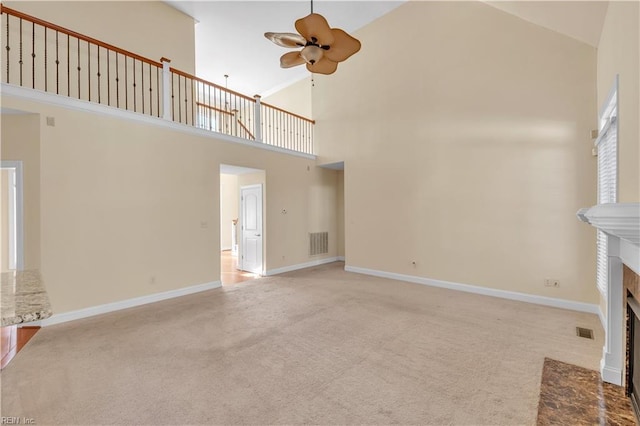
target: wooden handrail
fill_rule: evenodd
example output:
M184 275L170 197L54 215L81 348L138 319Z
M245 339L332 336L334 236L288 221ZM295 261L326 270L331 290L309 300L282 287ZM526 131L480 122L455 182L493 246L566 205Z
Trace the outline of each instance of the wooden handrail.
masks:
M76 32L60 26L5 6L0 3L0 14L4 14L11 15L26 20L53 30L99 46L104 48L130 57L160 68L162 68L163 64L131 52Z
M315 124L315 120L310 119L294 113L285 110L264 102L261 102L261 105L271 108L275 109L276 110L293 116L308 122Z
M180 70L171 67L170 70L174 73L187 78L212 86L221 90L253 102L255 102L255 99L248 96L223 87L216 84L195 76Z
M244 129L251 138L251 139L255 140L255 137L249 130L241 121L240 119L237 119L238 124Z
M200 102L196 102L196 105L202 107L216 111L224 114L233 115L233 113L229 111L228 111L212 106Z

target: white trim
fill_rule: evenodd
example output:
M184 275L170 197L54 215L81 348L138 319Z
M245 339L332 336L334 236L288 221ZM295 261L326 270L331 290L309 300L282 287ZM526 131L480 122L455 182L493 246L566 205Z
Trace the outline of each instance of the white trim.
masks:
M598 316L601 324L603 328L603 330L606 330L606 318L600 306L598 308Z
M345 256L337 256L337 260L340 261L344 262L345 260Z
M640 203L607 203L581 209L576 213L579 219L599 229L608 234L630 242L635 245L640 247Z
M223 246L225 247L221 247L221 251L230 251L232 250L232 246Z
M320 259L304 263L278 268L266 271L265 276L271 276L293 271L307 268L311 267L335 262L341 259L338 257L331 257L329 258Z
M430 286L472 293L495 297L548 306L582 312L598 314L599 309L599 305L560 299L503 290L457 283L389 272L370 269L352 266L345 266L345 271L391 279L415 283Z
M605 365L605 358L603 357L600 364L601 370L600 368L601 376L603 381L617 385L622 387L622 370L620 369L609 367Z
M623 263L627 266L637 274L640 275L640 246L632 244L628 241L624 240L620 240L620 250L619 257L622 259Z
M254 141L250 141L245 139L187 125L173 122L165 119L141 114L109 106L59 95L52 94L35 89L20 87L2 83L1 87L2 97L13 97L40 102L74 110L111 116L132 121L161 126L174 130L195 135L243 145L259 149L315 160L315 155L293 151Z
M15 218L14 216L16 233L16 264L15 266L17 270L24 270L24 191L23 168L23 161L8 161L2 160L0 163L0 168L13 169L15 170L15 183L16 191L15 195L16 203Z
M216 289L221 287L221 280L207 283L143 296L110 303L54 315L49 318L39 321L33 323L33 325L48 326L67 322L134 307L179 297L195 293Z

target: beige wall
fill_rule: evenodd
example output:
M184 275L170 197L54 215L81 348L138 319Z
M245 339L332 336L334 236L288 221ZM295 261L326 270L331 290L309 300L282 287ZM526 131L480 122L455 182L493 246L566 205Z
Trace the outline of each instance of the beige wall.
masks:
M41 207L40 139L41 117L35 114L1 115L1 135L2 139L0 156L3 161L22 161L23 183L23 219L24 241L24 269L39 269L41 264Z
M221 246L222 250L232 249L232 221L238 219L238 206L239 202L238 187L238 178L236 175L222 174L220 176L220 224Z
M597 82L598 104L599 109L604 104L615 79L615 75L619 74L619 109L618 113L619 123L619 202L640 202L640 67L640 34L639 30L640 12L640 4L636 2L610 1L597 53Z
M308 118L312 118L312 96L313 90L311 77L307 77L290 85L275 93L264 98L263 101L283 109Z
M576 220L575 211L596 202L595 158L591 156L590 130L596 127L596 52L593 47L527 22L479 2L408 2L355 33L364 47L332 76L316 76L313 103L317 147L321 163L345 160L345 225L347 265L596 304L599 297L595 285L595 231ZM560 279L560 288L543 287L547 277ZM407 40L420 40L409 53L405 47Z
M172 66L192 74L195 74L195 29L193 19L160 1L10 1L2 3L6 6L132 52L156 61L163 57L171 59Z
M305 235L319 226L311 221L309 195L322 186L336 187L334 171L313 168L312 160L267 151L145 123L85 112L4 96L1 106L56 118L56 126L35 125L35 129L41 132L41 194L42 254L41 269L55 313L59 313L219 280L220 276L220 259L214 254L220 251L220 164L241 164L266 171L269 177L266 222L267 236L285 226L290 238L270 238L266 244L266 267L270 269L309 262ZM282 217L269 209L290 206L284 226ZM5 131L11 127L3 115L3 145ZM335 221L333 214L331 218L317 218L318 222ZM337 256L334 248L326 257ZM16 126L15 131L22 131L25 127Z

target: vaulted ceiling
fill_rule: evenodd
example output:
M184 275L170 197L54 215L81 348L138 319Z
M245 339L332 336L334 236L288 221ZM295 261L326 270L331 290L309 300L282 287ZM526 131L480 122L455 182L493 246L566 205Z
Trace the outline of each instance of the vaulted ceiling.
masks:
M256 94L267 95L308 75L304 67L285 69L279 68L279 58L286 50L273 44L263 36L264 32L295 32L293 23L310 12L310 2L297 0L281 1L191 1L173 0L166 3L196 19L196 68L198 76L222 85L226 84L224 74L229 75L228 88L250 95ZM593 46L597 46L606 14L608 1L486 1L485 3L537 25L559 32ZM378 1L340 1L314 0L314 11L324 15L332 27L341 28L351 33L401 5L406 0Z

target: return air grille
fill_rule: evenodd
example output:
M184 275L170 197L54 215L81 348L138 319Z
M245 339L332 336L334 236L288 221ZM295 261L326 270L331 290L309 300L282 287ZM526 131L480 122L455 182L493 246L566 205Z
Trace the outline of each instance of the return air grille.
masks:
M576 331L577 335L578 336L583 338L594 339L593 334L593 330L585 328L580 327L576 327Z
M328 254L328 232L318 232L316 233L309 233L309 255L311 256L323 254Z

